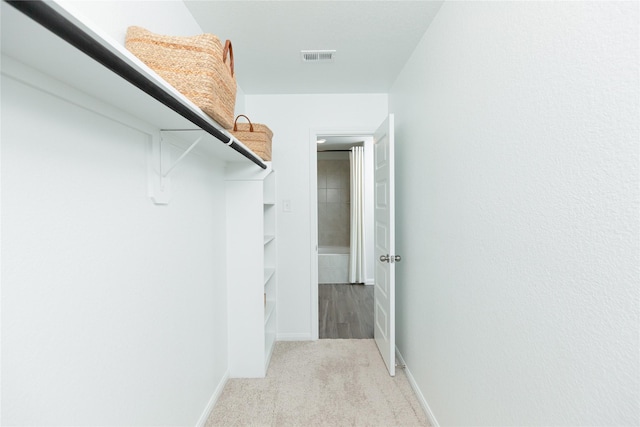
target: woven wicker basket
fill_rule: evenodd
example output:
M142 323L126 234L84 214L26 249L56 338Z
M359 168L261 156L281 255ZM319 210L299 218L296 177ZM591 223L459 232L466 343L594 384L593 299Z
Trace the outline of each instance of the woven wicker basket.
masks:
M271 161L272 153L272 141L273 133L267 126L262 124L252 123L246 115L238 115L235 120L233 127L232 134L245 145L264 160L267 161ZM239 117L245 117L249 123L237 123Z
M224 47L216 36L211 34L204 34L186 37L157 35L141 27L132 26L128 28L125 41L126 48L205 112L226 129L232 129L236 96L236 82L234 74L233 52L231 42L227 40Z

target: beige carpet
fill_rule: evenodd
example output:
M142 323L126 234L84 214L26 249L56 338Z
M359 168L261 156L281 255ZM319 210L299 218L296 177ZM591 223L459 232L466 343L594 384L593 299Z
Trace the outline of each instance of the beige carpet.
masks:
M266 379L230 379L206 423L206 427L219 426L428 426L428 422L414 394L402 369L396 369L396 377L390 377L373 340L326 340L295 342L277 342Z

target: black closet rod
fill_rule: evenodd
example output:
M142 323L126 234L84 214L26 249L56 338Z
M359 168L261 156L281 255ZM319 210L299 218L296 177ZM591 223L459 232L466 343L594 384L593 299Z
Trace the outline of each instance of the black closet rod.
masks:
M205 131L252 161L263 169L266 169L266 165L255 157L252 153L248 151L190 109L179 100L154 83L141 73L94 39L90 35L49 6L42 0L23 1L19 0L3 0L101 64L126 80Z

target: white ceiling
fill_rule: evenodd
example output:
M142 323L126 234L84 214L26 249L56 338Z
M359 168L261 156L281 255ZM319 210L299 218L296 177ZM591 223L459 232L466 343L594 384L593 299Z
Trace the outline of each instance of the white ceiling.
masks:
M231 39L234 50L237 83L246 94L347 93L384 93L388 91L442 4L442 0L346 1L329 0L317 1L259 0L211 1L185 0L186 4L204 32L216 34L220 39ZM333 49L337 51L334 63L302 63L300 50Z

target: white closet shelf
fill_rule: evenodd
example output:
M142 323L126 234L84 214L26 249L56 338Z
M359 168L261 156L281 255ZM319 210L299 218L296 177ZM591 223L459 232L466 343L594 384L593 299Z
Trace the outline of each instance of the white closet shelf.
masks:
M266 285L270 279L275 273L275 268L265 268L264 273L264 285Z
M184 96L160 77L118 42L98 29L91 27L56 2L32 1L2 1L2 54L12 58L146 122L160 129L203 129L207 134L207 149L223 160L230 162L241 162L247 159L264 169L268 166L265 162ZM12 76L19 80L20 76Z
M265 310L265 325L267 324L272 314L274 313L276 305L274 301L269 301L269 299L266 303Z

